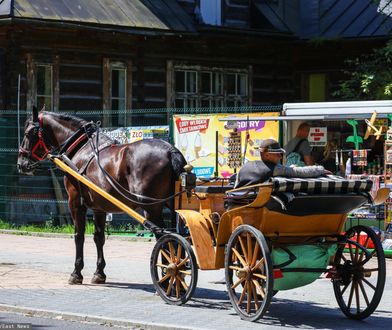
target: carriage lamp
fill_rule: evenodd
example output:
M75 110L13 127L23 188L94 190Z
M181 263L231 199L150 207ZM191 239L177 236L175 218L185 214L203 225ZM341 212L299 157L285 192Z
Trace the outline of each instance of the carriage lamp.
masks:
M193 168L193 166L188 164L184 166L185 173L184 171L180 175L181 181L181 185L186 191L188 200L189 202L192 195L192 191L196 186L196 176L195 174L191 172Z

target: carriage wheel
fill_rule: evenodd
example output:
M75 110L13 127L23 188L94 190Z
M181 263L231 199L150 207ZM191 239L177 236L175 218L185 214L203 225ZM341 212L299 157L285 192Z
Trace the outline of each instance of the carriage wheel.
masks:
M153 249L150 261L150 270L152 279L157 292L164 301L170 304L180 305L186 303L192 296L197 284L197 266L196 259L191 246L183 237L176 234L168 234L161 237L157 242Z
M248 321L255 321L262 317L268 309L273 293L273 269L272 262L268 246L264 237L260 231L253 227L248 225L240 225L232 234L228 242L225 258L225 275L227 288L232 305L241 318Z
M385 258L380 240L374 231L368 227L362 226L356 226L349 229L346 233L346 239L344 243L340 245L335 256L334 265L336 269L336 275L333 279L333 285L335 294L338 304L342 311L348 318L359 320L366 318L374 312L380 302L384 288L386 272ZM367 238L361 238L360 233L366 234Z

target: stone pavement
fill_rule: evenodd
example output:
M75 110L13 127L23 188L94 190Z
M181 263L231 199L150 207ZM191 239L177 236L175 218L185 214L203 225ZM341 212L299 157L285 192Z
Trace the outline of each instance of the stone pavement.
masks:
M107 283L103 285L93 285L89 283L95 269L96 255L92 236L86 238L85 251L84 285L72 286L67 284L69 275L73 269L74 255L74 239L58 237L53 238L0 234L0 310L12 311L67 319L92 321L105 324L150 329L224 329L231 328L254 329L271 329L283 327L287 329L310 328L335 329L383 329L391 327L392 317L392 286L391 282L392 260L387 259L387 282L383 298L377 312L363 322L347 320L340 311L335 300L331 283L325 279L319 280L312 284L298 289L280 292L275 297L266 316L257 323L251 323L240 320L232 308L225 289L225 285L212 283L221 280L224 276L223 270L213 271L200 271L198 285L194 298L184 306L173 306L165 304L156 294L150 278L149 267L150 254L155 241L127 241L110 238L106 241L105 250Z

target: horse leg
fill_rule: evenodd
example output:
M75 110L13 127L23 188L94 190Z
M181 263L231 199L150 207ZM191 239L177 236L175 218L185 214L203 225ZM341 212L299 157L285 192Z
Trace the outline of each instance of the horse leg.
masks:
M163 206L160 204L155 204L157 205L150 206L144 211L145 217L148 220L152 222L159 227L163 229L165 226L164 227L163 214ZM163 235L158 231L159 232L154 232L154 234L157 240Z
M76 249L76 254L75 261L74 270L71 274L68 283L71 284L82 284L83 278L81 272L84 266L83 252L85 236L86 216L87 208L79 203L76 205L70 201L70 206L69 207L71 211L72 217L74 221L75 233L74 238ZM75 200L79 200L78 198Z
M97 284L104 284L106 280L106 276L104 270L106 263L104 258L103 247L105 243L105 234L104 229L105 231L106 213L104 212L98 212L94 211L94 224L95 228L94 237L94 241L96 245L97 253L97 267L93 277L90 283Z

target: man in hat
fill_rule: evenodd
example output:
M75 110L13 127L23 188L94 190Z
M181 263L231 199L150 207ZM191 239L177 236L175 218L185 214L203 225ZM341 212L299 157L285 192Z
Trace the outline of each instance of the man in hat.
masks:
M278 142L274 138L269 138L261 141L259 148L260 152L261 160L247 162L240 170L236 179L235 188L266 182L265 181L274 176L293 177L308 178L321 176L327 174L332 174L331 172L326 170L321 166L290 167L279 164L286 150L281 148Z

